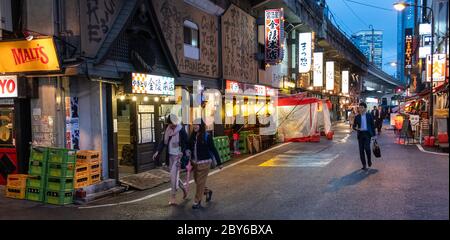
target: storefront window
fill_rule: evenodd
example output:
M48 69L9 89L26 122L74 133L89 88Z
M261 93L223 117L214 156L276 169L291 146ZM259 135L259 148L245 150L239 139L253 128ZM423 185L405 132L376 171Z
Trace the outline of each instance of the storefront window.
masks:
M14 117L13 119L14 113L12 108L10 108L0 107L0 146L14 146L15 144L14 136L13 131L13 127Z

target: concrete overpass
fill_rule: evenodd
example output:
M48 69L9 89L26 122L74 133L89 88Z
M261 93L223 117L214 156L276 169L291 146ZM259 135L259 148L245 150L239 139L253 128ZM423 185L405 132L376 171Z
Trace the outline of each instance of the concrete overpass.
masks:
M406 87L402 84L395 78L378 68L373 64L369 62L367 75L363 76L363 84L361 94L361 98L369 97L373 97L378 98L387 94L395 94L395 89L399 89L399 88L403 89Z

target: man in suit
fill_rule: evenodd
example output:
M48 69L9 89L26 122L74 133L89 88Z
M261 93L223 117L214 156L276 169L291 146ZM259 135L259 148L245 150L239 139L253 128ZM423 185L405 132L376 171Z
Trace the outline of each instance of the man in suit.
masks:
M380 123L381 115L381 113L377 107L378 106L374 106L372 111L371 112L372 117L374 118L375 126L375 127L378 131L378 135L380 135L381 131L381 127L379 127Z
M371 159L371 147L370 149L371 138L375 136L375 125L373 116L369 113L367 113L367 107L366 103L361 102L358 109L359 113L356 117L353 125L353 129L357 131L357 136L359 145L360 157L363 166L362 170L367 171L367 167L366 163L365 154L367 155L368 165L370 168L372 164Z

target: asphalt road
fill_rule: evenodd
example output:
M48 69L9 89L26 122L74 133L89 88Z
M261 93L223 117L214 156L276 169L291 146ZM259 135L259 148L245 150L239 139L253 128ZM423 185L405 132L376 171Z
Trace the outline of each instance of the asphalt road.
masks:
M449 157L422 152L414 145L402 145L394 144L395 140L392 132L386 131L378 138L382 151L383 158L374 159L374 164L368 172L360 170L361 166L355 133L351 133L346 124L335 127L335 138L332 142L322 138L321 143L290 143L223 170L209 177L207 185L214 191L212 202L203 205L203 209L195 210L191 208L195 185L191 185L191 191L186 201L181 200L181 192L178 196L180 206L168 206L168 193L154 194L168 188L168 184L148 191L126 193L90 204L86 207L100 206L93 208L82 209L75 205L63 207L38 204L32 202L0 198L0 219L184 219L233 219L386 219L449 219ZM122 204L132 200L136 202Z

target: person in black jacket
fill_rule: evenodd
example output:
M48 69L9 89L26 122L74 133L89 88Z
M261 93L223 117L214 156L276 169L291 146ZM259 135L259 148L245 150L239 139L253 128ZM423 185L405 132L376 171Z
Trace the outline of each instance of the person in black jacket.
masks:
M359 146L360 158L363 166L362 170L367 171L366 162L364 153L367 155L368 165L370 168L372 164L371 159L371 147L370 149L371 138L375 136L375 127L374 120L373 116L369 113L367 113L367 105L363 102L359 104L359 113L356 117L353 125L353 129L357 131L357 135Z
M160 142L157 148L157 150L153 156L154 161L166 146L167 148L167 156L169 159L169 168L171 179L171 196L169 201L169 205L176 205L176 193L179 186L183 191L183 199L187 198L187 193L181 180L179 174L181 166L181 159L186 152L188 145L188 136L182 125L178 123L178 119L175 114L170 114L167 118L166 122L168 126L165 131L163 139Z
M210 167L214 156L217 165L221 165L221 161L217 150L214 145L212 135L207 133L205 124L202 120L194 121L193 131L190 138L189 145L189 150L188 154L191 158L191 162L193 166L194 178L196 185L196 192L194 200L193 209L198 209L201 205L201 200L203 195L206 195L206 202L210 202L212 195L212 191L206 188L206 182ZM202 123L198 124L194 124L198 122L197 121Z

